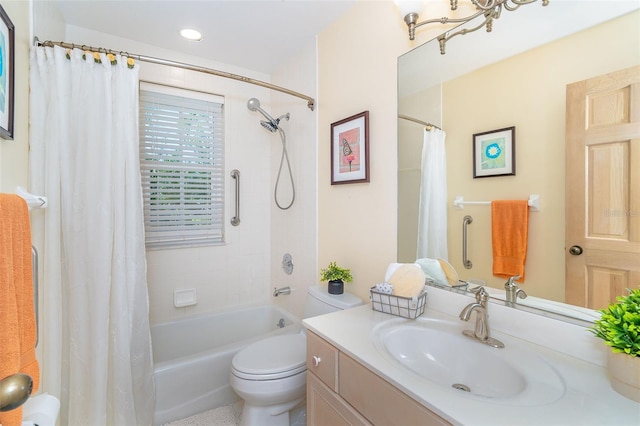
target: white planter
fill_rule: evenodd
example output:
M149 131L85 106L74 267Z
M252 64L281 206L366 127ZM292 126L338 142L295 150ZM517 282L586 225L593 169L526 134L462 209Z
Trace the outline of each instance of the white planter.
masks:
M640 357L635 357L622 353L614 353L610 351L607 360L607 366L610 376L613 389L622 395L636 402L640 402Z

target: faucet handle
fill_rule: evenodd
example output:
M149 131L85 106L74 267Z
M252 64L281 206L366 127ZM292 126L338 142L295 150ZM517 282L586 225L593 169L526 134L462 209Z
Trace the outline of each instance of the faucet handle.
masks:
M469 289L469 291L475 294L476 301L484 306L484 304L488 299L488 294L486 290L485 290L483 286L480 286Z
M517 286L514 282L516 280L520 279L521 277L520 275L516 275L514 276L510 276L505 284L505 288L507 288L507 289L512 287Z

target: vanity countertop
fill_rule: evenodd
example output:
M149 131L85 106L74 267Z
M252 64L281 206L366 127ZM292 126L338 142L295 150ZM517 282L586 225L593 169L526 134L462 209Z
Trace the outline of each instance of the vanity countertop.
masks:
M529 342L495 330L497 324L493 324L492 336L507 341L517 340L518 345L536 351L561 377L565 385L565 390L562 396L554 402L536 406L510 405L503 402L487 400L436 384L418 376L381 353L376 347L373 337L373 330L381 324L390 320L398 321L399 317L373 311L368 305L303 320L306 328L314 332L400 389L431 410L454 424L469 425L603 425L625 426L640 425L640 405L616 393L611 387L606 371L602 366L541 345ZM430 308L428 302L424 317L455 321L460 321L457 316ZM473 318L465 328L473 329Z

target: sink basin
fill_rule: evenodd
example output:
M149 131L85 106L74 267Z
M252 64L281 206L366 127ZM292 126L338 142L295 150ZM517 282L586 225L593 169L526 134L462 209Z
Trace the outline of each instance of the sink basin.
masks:
M411 371L422 379L450 389L460 395L498 403L517 405L538 405L552 402L560 398L564 393L564 383L555 371L539 355L514 341L499 337L505 344L505 348L493 348L462 335L462 330L468 328L468 323L429 319L421 317L414 321L390 320L374 330L374 343L379 352L395 363Z

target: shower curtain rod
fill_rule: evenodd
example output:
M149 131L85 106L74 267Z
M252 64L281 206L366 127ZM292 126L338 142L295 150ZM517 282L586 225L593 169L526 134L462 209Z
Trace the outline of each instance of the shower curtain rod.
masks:
M430 123L404 115L398 115L398 118L403 119L417 123L425 126L427 131L431 131L431 128L435 128L441 130L442 130L440 127Z
M71 49L75 48L108 54L123 55L140 61L157 64L177 67L189 70L218 76L256 85L280 92L306 100L308 108L313 111L315 107L315 100L308 96L273 84L243 76L218 70L185 63L126 52L113 50L99 47L95 47L65 42L57 42L48 40L43 42L39 41L38 37L34 37L34 45L39 46L53 47L55 45L65 48Z

